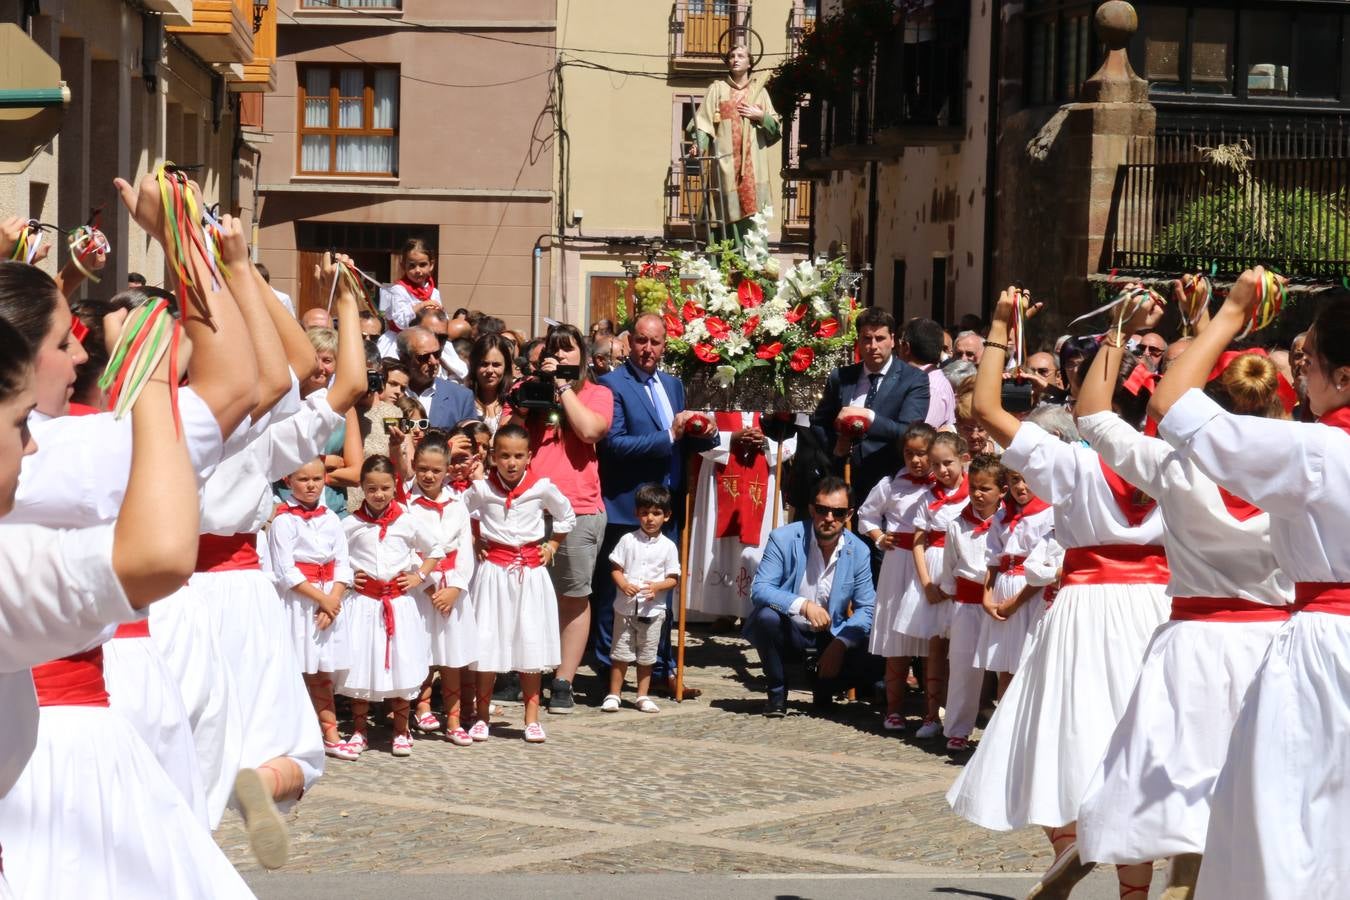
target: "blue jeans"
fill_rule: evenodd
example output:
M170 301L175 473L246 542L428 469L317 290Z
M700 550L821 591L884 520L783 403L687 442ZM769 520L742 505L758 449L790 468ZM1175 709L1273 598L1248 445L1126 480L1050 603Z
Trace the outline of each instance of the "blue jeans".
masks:
M805 632L788 616L768 606L754 607L745 624L744 634L759 654L763 671L768 683L768 698L773 701L785 700L788 688L785 663L818 658L834 639L829 631ZM881 673L880 658L870 655L864 643L847 649L840 673L833 679L828 680L818 677L811 668L812 688L817 699L826 700L838 690L851 687L869 690Z

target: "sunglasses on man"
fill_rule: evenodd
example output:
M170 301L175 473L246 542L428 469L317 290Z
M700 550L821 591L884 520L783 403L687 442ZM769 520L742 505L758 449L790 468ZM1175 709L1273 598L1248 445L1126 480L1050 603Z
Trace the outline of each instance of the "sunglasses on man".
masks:
M823 519L833 518L840 521L846 520L850 512L850 507L835 507L816 503L812 505L816 514Z
M440 354L438 350L419 354L414 354L415 361L420 364L424 364L438 361Z

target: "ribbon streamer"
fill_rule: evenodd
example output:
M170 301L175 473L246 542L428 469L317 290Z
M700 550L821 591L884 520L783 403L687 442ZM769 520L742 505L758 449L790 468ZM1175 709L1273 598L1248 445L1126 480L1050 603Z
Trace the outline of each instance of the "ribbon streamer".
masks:
M1165 306L1165 300L1155 291L1143 285L1131 285L1122 290L1109 302L1080 316L1068 323L1068 327L1119 307L1123 307L1117 318L1114 326L1118 344L1122 340L1124 323L1130 319L1144 304L1151 301Z
M1009 362L1016 368L1020 368L1023 364L1026 356L1025 349L1026 312L1031 304L1030 293L1017 288L1014 294L1014 310L1009 337Z
M182 434L177 391L178 353L182 334L181 325L171 314L168 301L158 297L132 311L126 321L106 367L98 382L99 387L107 392L109 403L117 419L123 418L132 407L166 352L170 358L170 391L176 432Z
M25 228L21 231L11 257L12 260L20 261L32 265L41 245L44 226L35 219L30 219Z
M187 301L191 300L204 320L210 321L209 308L197 293L201 288L192 277L189 257L194 246L214 269L216 263L214 254L208 250L200 225L202 214L183 168L167 161L158 167L155 174L164 210L166 231L166 251L177 280L180 309L187 309ZM213 278L219 283L219 271L213 271Z
M1267 268L1258 286L1258 300L1243 330L1235 339L1240 340L1271 325L1279 316L1287 296L1287 278Z
M85 267L84 262L89 256L99 253L106 255L111 254L111 247L106 237L96 226L87 224L77 227L69 233L68 244L71 255L71 262L87 279L94 283L100 283L101 279Z
M204 239L207 249L207 260L212 265L213 286L215 290L220 290L222 286L220 277L223 273L228 278L228 272L220 248L222 241L222 227L218 217L214 214L217 210L207 209L203 210L201 220Z
M337 271L331 286L326 310L331 314L339 280L343 281L371 313L379 315L378 309L372 304L369 295L362 285L362 281L369 283L378 289L383 287L380 282L354 265L350 265L340 260L333 253L333 261Z
M1197 272L1193 275L1183 275L1181 281L1184 306L1181 310L1182 337L1191 337L1206 309L1213 295L1212 273Z

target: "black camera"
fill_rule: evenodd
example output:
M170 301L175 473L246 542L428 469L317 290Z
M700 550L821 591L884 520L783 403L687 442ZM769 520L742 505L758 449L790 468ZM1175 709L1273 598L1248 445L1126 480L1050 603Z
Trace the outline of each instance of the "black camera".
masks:
M1004 410L1015 415L1030 412L1033 407L1033 387L1029 382L1017 379L1011 379L1003 382L1002 391L1002 405Z
M367 370L367 392L382 392L386 386L386 377L383 371L375 370Z
M555 400L555 390L551 380L543 380L536 377L522 379L514 385L506 397L508 405L518 410L532 411L545 410L551 411L557 408Z

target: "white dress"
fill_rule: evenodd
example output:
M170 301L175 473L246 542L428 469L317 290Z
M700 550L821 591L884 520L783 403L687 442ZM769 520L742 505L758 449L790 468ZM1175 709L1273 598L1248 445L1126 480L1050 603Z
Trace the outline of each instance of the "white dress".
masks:
M904 471L888 479L882 479L871 491L858 511L859 530L864 534L877 530L903 536L895 547L885 553L877 583L874 619L869 638L869 652L888 658L927 656L927 641L902 635L895 627L900 599L916 577L912 547L912 539L916 518L923 506L930 482L924 479L915 479Z
M719 446L701 453L702 461L698 476L690 538L688 611L710 617L730 616L744 618L751 612L750 586L772 529L774 498L779 499L778 524L789 521L777 490L774 472L780 448L779 443L766 437L765 455L768 471L764 493L765 500L758 545L743 544L738 536L715 537L717 517L717 466L726 464L730 457L731 431L723 430L719 436ZM794 435L782 444L783 461L791 459L795 451L796 439ZM741 428L748 428L754 424L754 413L741 412Z
M1085 797L1079 819L1078 839L1081 858L1094 862L1129 864L1203 851L1210 814L1210 799L1242 701L1273 637L1287 620L1293 585L1277 565L1271 546L1269 516L1235 499L1226 502L1218 487L1167 442L1140 434L1109 411L1079 419L1079 431L1119 474L1157 498L1165 523L1164 538L1171 575L1167 589L1174 599L1174 619L1160 626L1150 644L1135 691ZM1265 621L1230 622L1176 619L1187 612L1175 598L1233 598Z
M1010 830L1031 824L1053 828L1075 821L1089 782L1127 705L1150 637L1170 611L1164 589L1166 566L1161 564L1161 517L1156 508L1132 525L1102 470L1098 454L1084 447L1066 444L1032 423L1023 423L1002 458L1007 466L1021 472L1034 493L1054 506L1056 540L1066 548L1065 585L1039 627L975 754L948 793L947 799L960 816L989 829ZM1092 557L1129 560L1130 583L1092 571Z
M347 669L349 655L347 618L341 609L328 628L320 628L316 620L318 604L293 589L307 581L326 594L336 584L351 586L352 574L346 538L341 519L331 510L317 507L323 514L309 518L280 510L267 530L267 544L270 567L281 595L295 657L303 674L332 673ZM331 567L331 576L312 581L302 567L322 575Z
M1002 604L1017 596L1026 585L1025 560L1035 546L1054 533L1054 508L1048 507L1040 511L1016 518L1008 529L1011 513L1005 508L996 517L987 546L986 566L1000 569L1003 556L1021 558L1023 562L997 574L992 590L992 601ZM1007 621L1001 622L986 614L982 624L975 657L978 667L989 671L1015 673L1030 639L1046 610L1043 594L1036 594L1017 609Z
M916 566L915 571L899 601L892 629L908 637L926 642L932 638L946 638L952 613L953 602L945 600L936 604L930 602L919 580ZM968 502L967 500L940 502L930 493L919 502L914 521L915 531L924 530L927 535L924 556L930 580L935 584L939 583L944 561L947 527L958 518Z
M384 526L366 521L359 512L343 520L353 570L365 572L368 577L388 585L377 598L351 589L344 600L344 615L348 614L349 665L336 681L336 692L361 701L415 697L428 673L429 653L426 630L416 600L393 583L399 575L419 568L427 558L442 558L445 552L429 528L400 507L395 507L397 516Z
M975 658L983 620L989 618L982 605L987 540L992 521L981 522L970 505L966 505L959 516L948 525L941 571L935 578L943 593L953 597L949 628L949 670L944 731L946 737L968 738L975 725L984 673Z
M463 497L470 512L479 518L481 540L500 547L499 554L510 562L493 561L492 556L478 564L471 587L478 630L478 670L486 672L542 672L556 668L560 661L560 638L556 596L549 576L540 566L530 565L523 555L534 551L522 549L513 554L506 548L526 548L540 544L544 537L544 512L551 514L553 535L565 535L575 527L575 516L568 500L549 479L527 477L514 491L508 508L507 495L493 477L475 482Z
M1230 739L1227 758L1215 788L1197 896L1203 900L1264 899L1339 896L1350 881L1350 784L1344 775L1350 747L1350 602L1312 603L1321 585L1345 587L1350 580L1350 433L1350 412L1343 408L1329 417L1337 426L1266 420L1228 414L1197 389L1179 399L1160 426L1160 435L1186 453L1208 477L1270 513L1271 544L1280 567L1295 583L1296 605L1304 606L1275 637L1248 693Z
M474 549L471 523L465 504L448 488L442 488L439 501L430 500L414 486L408 506L408 513L424 524L437 541L445 555L423 588L414 593L427 638L430 665L458 668L474 664L477 659L476 625L473 600L468 590L474 570ZM460 588L460 595L448 614L438 611L432 602L433 592L448 587Z

